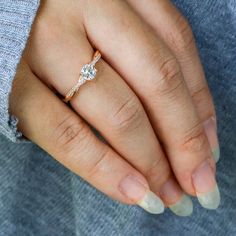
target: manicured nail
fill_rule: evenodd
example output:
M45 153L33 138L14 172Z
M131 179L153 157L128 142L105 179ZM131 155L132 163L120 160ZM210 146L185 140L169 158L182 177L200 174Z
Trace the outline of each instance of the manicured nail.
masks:
M169 209L174 213L179 216L190 216L192 214L193 210L193 204L191 198L185 194L183 194L181 198L174 204L169 206Z
M212 167L211 166L211 161L212 160L208 159L205 161L197 168L192 176L194 188L199 202L204 208L211 209L217 209L220 203L220 193L215 179L215 175Z
M218 139L217 134L217 128L216 119L213 117L211 117L211 118L204 122L204 126L205 130L207 136L212 150L213 156L217 163L220 157L220 151Z
M155 194L149 190L148 186L144 185L140 180L139 178L132 175L128 175L125 179L122 180L119 187L121 192L128 198L135 203L148 212L154 214L159 214L164 212L164 205L161 199Z
M169 207L172 212L179 216L186 216L191 215L191 214L193 210L193 206L192 201L188 196L183 193L183 191L173 178L170 178L162 187L160 193L161 198L165 201L166 205Z

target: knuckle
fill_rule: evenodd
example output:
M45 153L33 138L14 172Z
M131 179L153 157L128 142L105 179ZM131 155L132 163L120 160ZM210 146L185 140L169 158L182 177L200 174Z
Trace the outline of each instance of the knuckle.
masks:
M110 153L108 149L105 149L99 156L91 165L86 171L86 178L89 180L91 180L95 178L99 178L99 176L102 176L104 172L107 168L107 166L109 166L112 161L112 159Z
M175 25L175 29L171 31L169 35L169 39L171 43L177 51L184 51L188 50L188 51L193 49L195 44L194 36L191 28L187 20L183 15L179 14L179 15L177 18Z
M80 121L73 117L70 116L66 118L60 123L56 127L53 133L53 140L55 140L55 148L56 146L58 150L65 152L70 152L75 146L78 147L82 148L86 143L88 139L89 130L85 126L82 121Z
M146 173L144 173L148 181L152 184L152 183L156 185L156 186L159 185L161 186L170 176L171 173L170 172L169 166L165 160L164 158L160 157L158 158L157 158L155 162L153 162L151 166L144 172Z
M145 176L149 177L149 178L157 175L159 171L156 171L161 167L162 170L163 168L166 169L165 166L166 168L166 163L163 162L164 159L160 157L158 158L156 158L156 159L151 165L145 172Z
M183 82L181 78L181 70L179 65L177 61L174 57L170 57L170 58L165 59L160 63L159 68L159 73L160 75L158 79L155 79L154 83L152 83L152 89L156 97L157 94L161 95L172 94L173 94L173 92L183 85Z
M191 95L193 99L196 104L202 104L203 102L209 104L210 104L211 100L211 97L207 86L201 86L201 87L196 89L191 92Z
M121 131L138 127L142 121L143 120L144 112L141 105L134 97L128 99L119 106L111 116L111 121L113 128L114 128Z
M188 190L186 189L187 190L189 194L193 194L193 195L196 193L192 192L191 188L188 187L187 186L191 186L191 181L192 177L191 179L193 173L193 169L189 166L185 165L187 166L185 166L180 169L178 169L178 171L175 175L178 180L178 182L183 186L185 186L189 189Z
M153 161L149 168L147 168L147 170L145 172L145 177L146 175L149 179L151 176L151 178L158 173L156 172L158 171L156 171L159 166L160 166L161 162L161 158L157 158L154 162Z
M181 149L184 151L188 151L196 153L200 152L205 149L204 148L207 143L206 136L203 128L201 123L199 123L193 128L189 131L181 145Z
M51 29L49 21L46 18L39 15L36 19L35 22L36 28L35 26L36 31L44 36L45 35L49 34Z
M197 88L192 91L191 90L191 95L195 104L196 104L197 109L199 112L200 119L203 121L207 119L209 117L215 116L215 109L214 104L212 100L212 97L208 88L208 86L202 86L198 88Z

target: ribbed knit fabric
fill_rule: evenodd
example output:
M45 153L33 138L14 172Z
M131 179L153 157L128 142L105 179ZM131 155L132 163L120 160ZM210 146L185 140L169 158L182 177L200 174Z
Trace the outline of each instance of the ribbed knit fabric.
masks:
M9 96L11 89L13 79L15 75L16 69L28 38L30 32L31 26L37 11L39 4L39 0L0 0L0 132L11 140L16 141L21 137L21 133L17 131L16 124L17 126L17 119L13 117L9 114Z

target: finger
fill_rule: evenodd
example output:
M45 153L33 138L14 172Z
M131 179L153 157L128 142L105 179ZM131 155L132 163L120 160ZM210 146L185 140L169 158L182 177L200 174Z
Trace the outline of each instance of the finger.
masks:
M192 205L191 201L183 192L173 176L167 160L157 139L143 107L140 101L119 75L105 61L100 60L97 66L98 72L95 80L88 82L82 86L74 97L71 102L73 109L102 134L113 148L147 178L149 184L152 191L161 196L164 203L180 215L189 215L192 211ZM93 54L93 50L87 39L82 32L78 32L75 39L66 34L67 40L62 40L52 45L48 50L49 57L45 60L33 60L32 55L37 58L42 58L39 54L35 40L29 42L29 49L26 53L27 60L34 72L45 80L60 93L65 96L68 91L75 85L78 79L78 75L83 65L91 61ZM37 34L41 35L40 30L34 33L33 37L38 39ZM63 61L61 58L61 53L63 53ZM56 48L61 48L60 52ZM183 208L182 211L177 209Z
M217 131L214 104L209 90L198 54L193 34L190 26L185 18L169 0L150 0L147 5L145 0L138 1L132 0L127 0L137 12L141 15L143 19L149 23L160 37L165 41L176 57L181 66L182 72L198 112L200 118L203 123L216 163L219 160L220 152L217 135Z
M124 203L131 204L137 204L146 210L151 213L160 213L164 211L164 206L161 200L150 190L145 177L124 160L108 146L98 140L85 123L70 109L62 102L32 74L27 66L19 68L20 73L17 74L11 98L11 112L19 118L19 128L25 136L40 146L66 167L86 180L95 187L109 196Z
M124 1L111 1L104 6L98 1L90 1L87 6L84 17L86 31L91 42L104 54L106 59L116 69L135 91L141 99L156 131L164 146L174 172L180 184L185 191L192 195L196 194L201 204L207 208L214 208L218 207L220 198L214 172L215 164L211 162L212 156L212 152L203 128L202 124L183 78L178 62L165 45L153 32L132 10ZM110 19L108 23L105 19Z

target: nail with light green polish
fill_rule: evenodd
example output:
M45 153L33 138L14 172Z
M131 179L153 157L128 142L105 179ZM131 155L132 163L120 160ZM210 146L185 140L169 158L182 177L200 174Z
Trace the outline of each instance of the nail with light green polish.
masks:
M192 214L193 210L193 204L191 198L185 194L184 193L178 202L174 204L169 206L169 209L175 214L179 216L183 216L182 217L186 216L190 216Z
M192 176L194 188L195 188L196 195L200 204L205 208L210 209L217 209L220 203L220 194L215 177L215 174L211 164L215 164L212 158L208 158L210 159L205 160L195 171Z
M159 214L163 213L165 208L164 205L162 201L157 195L150 191L147 191L143 199L140 200L142 201L137 202L137 206L138 205L142 208L148 212L152 214Z
M214 189L211 191L203 194L201 193L197 193L197 197L200 204L205 208L213 210L217 209L220 203L220 195L219 190L217 184Z
M216 163L219 161L220 157L220 148L219 147L212 150L214 159Z
M123 195L124 195L128 198L146 211L152 214L160 214L164 212L165 206L164 208L164 204L162 201L156 194L151 191L150 190L148 184L143 180L140 177L132 175L128 175L121 181L119 185L119 189Z
M213 155L213 159L214 157L215 162L218 162L220 157L220 149L217 134L217 128L216 119L215 117L211 117L211 118L204 122L204 128L209 142Z

